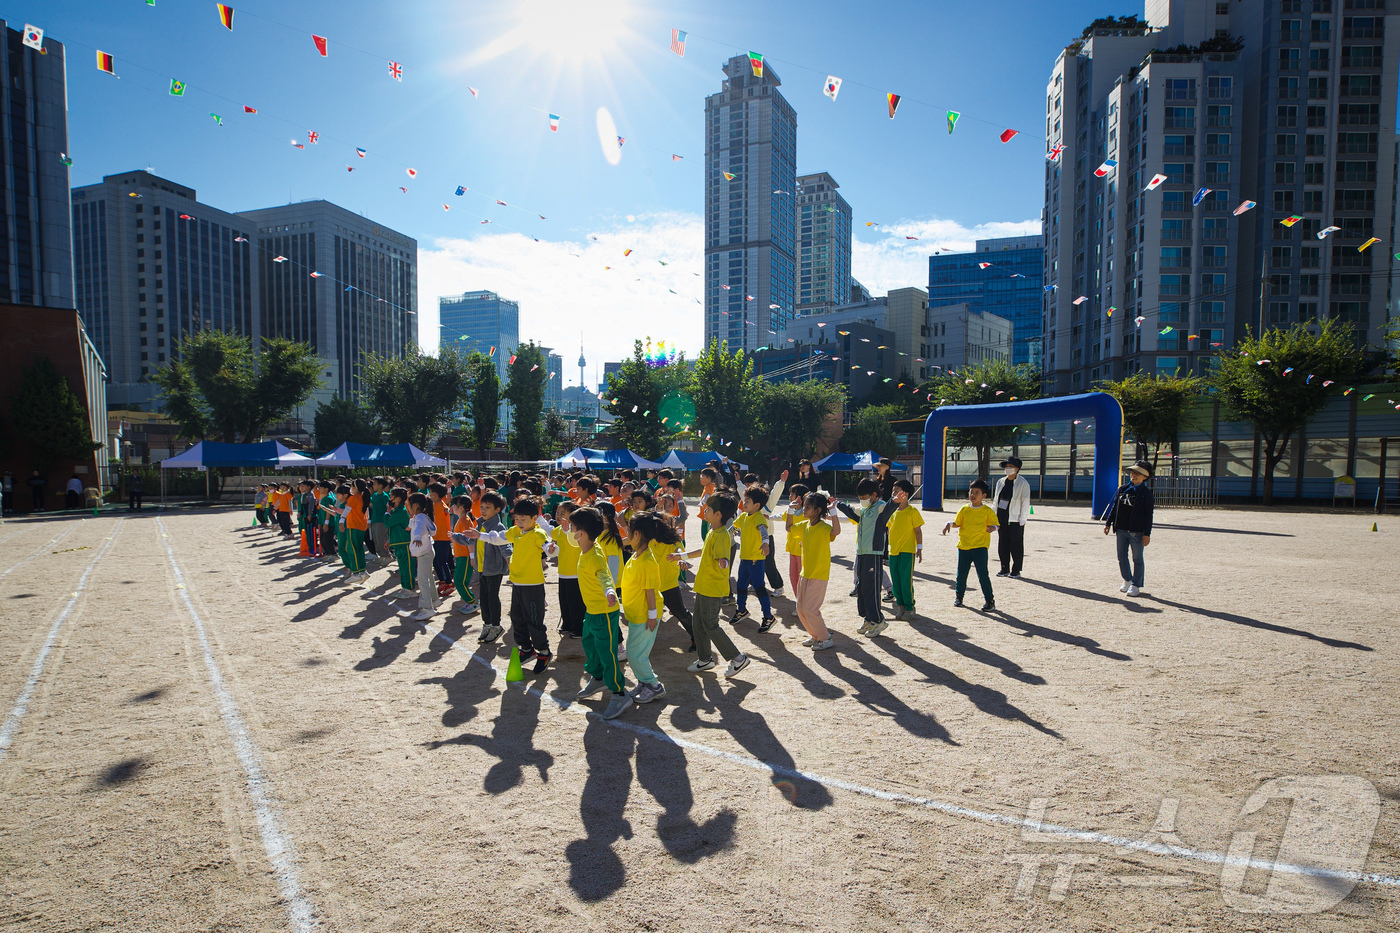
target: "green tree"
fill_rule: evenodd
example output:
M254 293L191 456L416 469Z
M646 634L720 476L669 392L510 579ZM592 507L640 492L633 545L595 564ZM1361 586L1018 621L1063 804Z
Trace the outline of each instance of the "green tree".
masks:
M401 358L365 354L360 366L361 396L381 424L391 443L410 443L423 449L451 424L467 395L467 363L460 353L444 348L437 357L424 355L415 345Z
M653 368L645 358L642 340L636 340L632 358L624 361L618 371L610 375L603 408L617 419L611 432L627 447L647 458L654 459L662 455L676 435L661 419L660 403L669 385L673 385L677 379L676 366L684 367L684 362Z
M1162 445L1174 449L1189 401L1200 392L1202 380L1196 377L1159 374L1155 375L1139 372L1120 380L1101 382L1101 389L1117 398L1123 408L1125 431L1138 447L1138 457L1145 457L1150 446L1153 468L1156 472Z
M191 439L212 439L227 442L252 442L263 438L269 426L292 415L321 384L321 363L310 345L281 339L264 339L262 352L254 353L251 339L211 329L187 335L180 345L176 360L152 374L150 380L161 389L163 409L181 428L181 435Z
M469 431L464 433L462 439L464 446L485 452L493 449L499 422L499 407L501 396L501 386L498 372L493 358L478 351L472 351L467 362L469 385Z
M382 428L369 412L355 400L336 396L328 402L319 404L315 413L314 428L317 446L325 450L332 450L346 442L369 444L379 444L382 438Z
M538 345L531 341L515 349L515 354L507 369L508 382L503 396L513 405L512 424L508 445L513 455L524 460L536 460L540 458L542 442L540 429L544 395L549 376L547 356Z
M1290 440L1345 384L1364 371L1365 365L1353 328L1334 320L1326 320L1316 334L1300 323L1287 330L1272 328L1257 337L1247 332L1245 339L1237 343L1234 352L1221 355L1208 382L1217 390L1224 405L1237 415L1254 424L1261 437L1264 455L1263 504L1272 505L1274 470L1287 454Z
M869 405L860 409L854 414L851 426L844 431L841 440L841 449L848 453L859 453L869 450L877 451L881 456L894 458L898 441L891 422L899 419L901 412L896 405Z
M1041 374L1030 364L1014 364L1001 360L985 360L973 366L966 366L955 374L944 374L920 389L937 404L964 405L1002 403L1040 397ZM991 448L1011 445L1016 425L1001 426L950 429L948 433L949 443L958 448L972 448L976 451L978 476L989 476Z
M1386 373L1391 380L1400 382L1400 316L1387 320L1387 329L1384 335L1385 344L1383 348L1385 355L1383 365Z
M811 379L806 381L765 384L760 394L759 423L768 450L783 468L795 468L796 461L813 456L829 417L840 412L845 393L840 386L821 379Z
M755 438L763 383L753 375L753 360L742 350L728 351L727 343L713 342L696 360L689 388L695 411L695 427L699 434L708 434L744 445L750 445Z
M93 441L90 424L84 402L72 389L66 377L59 374L48 356L39 356L24 370L19 390L12 399L10 413L16 436L28 446L34 466L45 474L60 460L84 460L102 445Z

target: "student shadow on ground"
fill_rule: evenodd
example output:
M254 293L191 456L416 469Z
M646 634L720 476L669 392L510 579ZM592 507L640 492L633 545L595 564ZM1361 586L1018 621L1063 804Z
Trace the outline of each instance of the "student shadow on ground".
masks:
M1134 613L1146 614L1162 612L1159 608L1141 605L1129 599L1052 583L1023 577L1020 582L1060 593L1091 601L1114 604Z
M384 622L398 617L398 613L393 604L378 601L368 605L359 615L356 621L344 627L338 637L344 639L352 640L361 638L367 631Z
M1045 685L1044 677L1027 672L1017 663L971 641L970 636L950 624L922 616L904 621L911 630L969 659L996 669L1006 676L1031 685Z
M959 745L934 715L914 708L897 696L876 678L883 676L892 676L894 671L882 661L869 654L859 643L838 635L838 642L834 650L814 653L813 662L833 677L849 684L852 697L868 709L881 715L889 717L910 735L920 738L937 740L953 746ZM855 662L855 668L848 664L847 660ZM785 671L791 675L797 676L793 671Z
M447 707L440 720L445 727L456 728L476 718L482 705L501 692L497 684L497 676L494 671L473 660L469 660L464 668L450 677L425 678L417 682L423 685L441 685L445 691Z
M1140 598L1145 599L1195 615L1278 633L1298 636L1323 643L1331 647L1368 651L1375 650L1369 646L1354 642L1331 638L1304 630L1262 621L1257 619L1226 612L1206 609L1168 600L1144 592Z
M488 769L483 781L483 789L493 795L498 795L518 786L523 782L526 768L535 768L542 783L549 783L548 770L554 763L553 754L534 746L534 736L538 727L541 699L537 691L508 688L501 693L499 710L492 722L492 730L489 736L465 733L446 740L426 743L427 749L434 750L451 745L472 746L480 749L498 760ZM462 673L462 689L470 693L485 690L476 702L477 706L495 692L493 673L479 665L470 664ZM475 705L468 714L465 705L458 712L465 715L466 722L476 714ZM467 696L460 699L470 702L471 697ZM449 717L444 714L444 725Z
M1038 637L1068 645L1083 648L1090 653L1118 661L1132 661L1131 656L1103 648L1098 642L1086 636L1079 636L1027 622L998 609L987 613L988 617L1015 629L1019 629L1026 637Z
M386 667L405 653L411 643L422 631L421 627L411 619L397 614L393 609L386 607L377 609L378 612L386 612L397 619L397 625L387 630L393 637L383 638L377 635L372 639L373 653L356 664L354 669L362 672L376 670Z
M603 900L618 891L626 881L626 867L613 847L618 840L633 838L633 828L625 813L635 769L636 779L663 809L656 826L656 835L673 859L690 865L732 847L737 815L725 807L701 824L693 819L694 796L684 749L670 741L652 738L633 729L613 728L599 718L590 715L583 739L589 774L580 797L580 814L586 837L568 842L564 852L570 864L569 885L585 903Z

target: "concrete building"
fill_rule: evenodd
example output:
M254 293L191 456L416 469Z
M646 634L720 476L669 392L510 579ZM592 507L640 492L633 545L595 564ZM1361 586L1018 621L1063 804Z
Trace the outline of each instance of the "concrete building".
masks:
M457 296L443 296L439 298L440 331L440 346L444 349L456 349L465 355L475 351L493 357L503 392L508 379L508 362L519 342L519 303L490 291L480 290L467 292ZM501 400L498 410L498 436L504 437L509 413L509 404Z
M898 382L904 374L904 362L893 349L895 337L891 330L877 325L868 318L854 318L819 328L815 317L800 319L800 336L794 336L792 344L753 353L755 375L774 382L819 378L826 379L845 388L849 403L859 403L887 380ZM787 331L790 336L799 331L791 325ZM813 322L808 330L806 323Z
M70 191L66 80L66 51L63 44L45 36L42 42L43 52L24 44L22 33L2 21L5 40L0 46L0 73L6 77L0 89L0 106L6 116L0 123L0 144L5 222L0 228L0 301L19 305L74 309L72 240L70 228ZM95 331L90 335L100 344L103 334Z
M256 333L261 337L280 337L310 343L327 363L327 390L345 397L359 391L359 362L365 353L398 357L417 345L417 240L329 202L316 200L238 213L238 217L251 226L259 297Z
M1030 363L1039 368L1041 360L1041 322L1044 291L1044 238L1038 235L976 240L972 253L940 253L929 257L929 306L967 304L972 311L992 313L1011 321L1015 335L1013 362Z
M852 208L837 191L839 185L827 172L797 177L797 202L798 284L796 288L796 312L797 316L830 311L847 302L851 287Z
M926 356L928 329L927 323L928 297L924 290L915 286L891 290L887 296L870 297L867 290L863 301L841 305L829 312L801 316L790 322L778 339L778 345L819 342L824 331L843 327L846 323L865 322L888 333L892 339L887 344L892 358L886 368L892 368L896 374L922 379L927 378L926 365L918 359Z
M609 378L620 371L623 363L619 362L605 362L603 368L602 380L598 383L598 392L606 394Z
M794 311L796 209L796 113L779 91L780 79L766 63L756 76L747 55L728 59L721 91L705 99L705 344L726 340L731 349L770 346L772 336L782 329Z
M551 348L541 346L541 351L546 357L548 369L548 379L545 386L544 409L564 410L562 376L563 362L562 355L554 352Z
M1012 358L1014 329L1010 321L997 315L973 310L966 303L929 308L927 321L928 341L927 369L932 377L950 369L960 370L965 366L990 361L1010 362Z
M212 328L258 340L260 334L252 226L248 220L198 202L196 190L142 170L106 176L101 183L72 190L72 229L77 308L106 365L109 402L121 408L151 405L158 394L148 375L167 364L185 335Z

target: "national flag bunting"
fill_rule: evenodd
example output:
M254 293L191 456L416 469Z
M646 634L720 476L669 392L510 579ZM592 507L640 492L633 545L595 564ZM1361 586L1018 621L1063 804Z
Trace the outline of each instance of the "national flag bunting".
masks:
M1169 179L1167 175L1160 173L1155 173L1149 183L1144 190L1149 191L1154 190Z
M321 57L328 57L328 42L327 37L319 36L312 34L312 40L317 50Z
M479 90L472 86L468 86L468 90L474 98L478 98L479 94Z
M1118 164L1117 160L1107 159L1095 170L1094 174L1098 177L1106 177Z
M956 123L961 116L960 112L952 111L951 110L947 112L947 129L949 136L953 133Z
M314 278L318 278L323 276L323 274L317 271L313 271L309 273L310 277Z
M221 115L213 112L208 113L215 121L218 125L223 126Z
M726 180L733 181L736 177L736 175L726 172L723 173Z
M1082 295L1073 300L1072 304L1077 306L1087 301L1087 296L1082 296Z
M625 143L625 137L618 136L616 137L619 150Z
M1239 216L1257 206L1257 202L1250 200L1244 200L1234 209L1233 214L1235 216Z
M989 262L980 262L976 265L978 265L979 269L983 269L984 270L993 264Z
M550 113L548 115L551 132L557 132L560 118L557 114Z
M114 64L114 59L112 55L97 49L96 54L96 66L99 70L109 74L115 75Z
M1193 198L1193 206L1200 205L1201 201L1213 190L1202 186Z
M1281 220L1280 223L1286 227L1290 227L1304 219L1299 215L1293 215Z
M887 93L887 101L888 115L890 119L894 118L901 99L900 95L893 93Z
M1341 231L1340 227L1334 225L1330 225L1317 232L1316 238L1320 240L1324 239L1331 233Z
M676 154L672 154L671 157L672 161L679 161L684 160L682 156Z
M464 186L458 186L455 191L455 196L463 196L467 188Z
M764 74L764 60L762 54L751 51L748 54L753 76L755 77L762 78Z
M1373 244L1380 242L1380 239L1375 237L1371 237L1361 245L1357 247L1357 252L1362 252L1369 248Z
M246 114L255 114L258 112L255 108L245 105L243 107L243 112Z
M367 152L368 151L362 148L356 148L356 152L358 157L362 159L366 157Z
M232 32L233 26L234 8L225 4L220 3L216 4L222 25Z
M823 94L833 101L836 101L843 80L839 77L828 75L824 87Z
M43 48L42 42L44 33L43 29L26 23L22 34L23 38L22 41L24 45L42 52Z
M311 144L317 144L319 139L319 133L316 131L309 131L307 135L308 135L308 142Z
M393 61L388 61L388 71L391 78L397 81L402 81L402 67L400 63Z
M180 97L184 95L185 89L185 84L177 79L171 79L169 91L169 95Z
M1007 143L1018 134L1017 130L1007 128L1000 135L1000 140L1003 144Z
M416 179L417 173L417 169L410 167L406 169L407 176L412 179Z
M1047 160L1053 162L1058 160L1065 147L1062 145L1056 145L1046 155Z
M685 54L685 46L687 34L684 30L672 29L671 34L671 39L670 50L683 58Z

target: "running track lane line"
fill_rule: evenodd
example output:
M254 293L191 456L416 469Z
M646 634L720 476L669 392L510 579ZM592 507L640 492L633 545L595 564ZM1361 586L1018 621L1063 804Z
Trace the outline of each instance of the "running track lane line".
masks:
M259 749L235 700L227 688L214 656L203 623L190 598L183 575L169 542L162 519L157 517L156 524L177 582L177 590L194 625L220 713L246 778L246 788L254 809L261 837L284 901L292 929L298 933L310 933L318 928L313 904L301 888L299 881L298 857L294 842L278 817L274 790L263 766Z
M46 665L47 658L62 626L72 612L83 593L89 576L97 564L111 546L125 517L118 520L106 542L95 556L81 576L70 599L53 623L41 650L35 660L30 674L0 730L0 762L4 759L31 701L33 693ZM40 549L46 549L69 532L65 531ZM40 551L15 566L12 570L38 556Z
M1209 864L1243 866L1319 878L1400 887L1400 877L1380 873L1324 869L1282 862L1234 857L1218 852L1150 843L1100 832L1080 830L1030 819L968 808L927 798L872 788L849 781L767 763L752 757L712 747L646 727L614 719L609 725L778 777L807 780L824 786L894 803L904 803L947 814L986 823L1020 828L1061 837L1068 841L1121 848ZM505 674L490 661L458 643L444 633L410 617L423 630L493 671L496 677L503 678ZM527 693L552 703L561 710L601 719L601 714L580 704L564 701L533 687L525 687Z
M44 550L59 542L63 538L77 527L77 525L71 525L70 527L44 544L30 556L25 558L7 570L0 574L0 581L7 577L10 573L32 560L40 556Z

